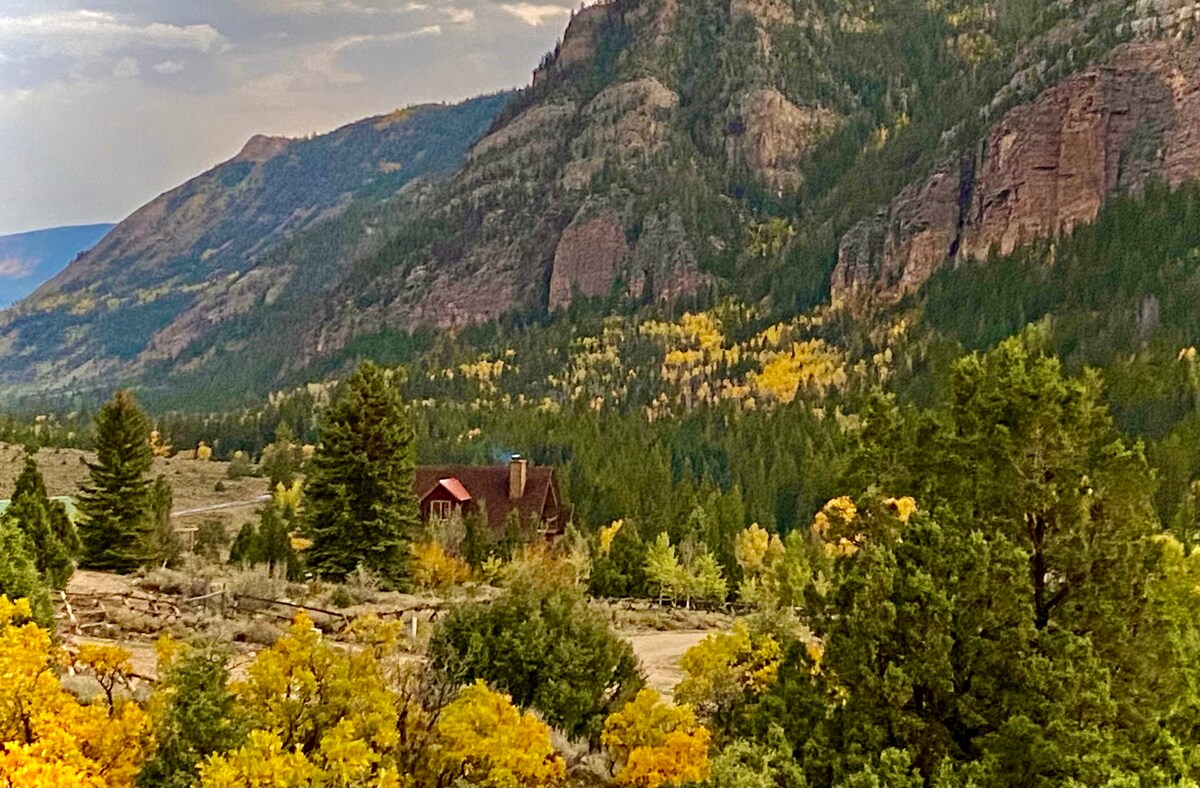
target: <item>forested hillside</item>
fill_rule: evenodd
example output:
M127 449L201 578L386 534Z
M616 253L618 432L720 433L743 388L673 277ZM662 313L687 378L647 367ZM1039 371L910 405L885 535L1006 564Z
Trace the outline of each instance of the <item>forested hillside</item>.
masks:
M875 4L624 0L591 7L574 17L559 48L545 59L530 86L507 108L458 174L420 211L393 226L392 240L357 263L331 294L296 293L285 309L265 309L210 342L199 343L182 354L223 376L245 373L241 346L261 347L288 325L291 345L255 362L262 374L280 380L377 336L391 337L427 327L448 328L495 320L542 321L575 306L625 314L673 303L712 303L730 293L784 318L827 301L841 235L963 146L974 146L992 122L1135 35L1133 9L1122 3L1099 2L1052 5L1031 2L934 4L904 0Z
M891 293L893 280L917 284L945 258L979 257L996 238L1002 247L1090 220L1107 197L1160 176L1175 186L1192 171L1194 102L1171 86L1195 71L1186 41L1193 19L1186 1L1073 3L889 0L869 4L780 0L617 0L581 10L523 91L503 109L453 177L383 206L364 198L345 206L344 178L375 172L365 189L396 188L404 157L366 145L355 164L317 161L334 139L373 139L370 128L408 129L394 118L368 120L273 157L273 142L258 139L243 156L144 210L172 223L185 220L198 182L215 202L236 198L263 174L285 169L321 195L310 206L269 205L267 224L186 243L187 253L172 256L150 243L75 268L8 319L4 334L18 351L5 361L5 380L22 388L85 389L121 378L177 391L220 380L216 394L254 395L326 372L367 344L400 355L421 331L495 321L544 322L575 307L628 315L686 303L710 305L730 295L785 319L829 301L852 303ZM468 113L481 131L498 100L432 116ZM1065 133L1086 124L1113 129L1093 157L1089 133ZM1088 189L1057 184L1055 172L1078 171ZM306 226L335 205L343 211L337 220ZM1087 198L1069 205L1057 195L1078 192Z

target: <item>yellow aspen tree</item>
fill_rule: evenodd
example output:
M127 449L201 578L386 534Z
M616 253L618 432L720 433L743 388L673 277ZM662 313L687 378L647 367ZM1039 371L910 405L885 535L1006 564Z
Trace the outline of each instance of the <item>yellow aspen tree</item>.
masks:
M709 772L708 755L710 732L697 722L693 708L689 705L675 705L665 702L656 690L645 689L620 711L613 714L606 720L601 740L617 767L616 784L646 788L656 788L666 785L673 786L706 780Z
M166 458L171 457L172 448L171 444L167 442L159 430L154 430L150 432L149 440L152 452L155 457Z
M30 622L31 610L27 600L12 601L0 595L0 738L4 743L0 756L0 786L7 788L27 788L31 786L53 786L57 788L131 788L149 746L148 718L132 699L83 705L60 685L57 671L69 662L69 655L53 646L49 633ZM115 683L114 673L127 666L128 655L114 649L97 649L91 654L99 673ZM85 660L77 664L85 673L92 670Z
M310 788L318 771L299 749L285 750L278 735L264 730L251 731L247 744L232 753L210 757L199 769L202 788Z
M451 555L436 540L411 544L412 562L411 567L413 584L418 588L427 590L448 588L469 581L472 576L471 567L460 559Z
M487 687L481 680L463 690L443 711L436 728L442 771L455 778L463 778L468 784L485 788L537 788L559 784L565 776L565 764L550 743L550 728L531 713L521 714L508 697Z
M752 633L744 622L738 621L731 633L713 633L684 653L680 665L686 676L675 689L675 699L692 704L709 719L717 719L749 694L762 693L775 683L782 658L782 648L778 640L766 633Z
M770 534L756 523L735 535L734 555L736 560L745 573L752 575L759 573L763 570L770 544Z
M327 643L308 616L299 614L286 635L258 655L247 671L247 679L232 686L240 705L258 732L245 747L285 759L289 775L300 775L302 771L291 754L299 751L319 774L321 786L370 786L382 788L396 783L395 759L401 736L395 721L403 707L382 657L392 649L378 640L374 641L361 623L355 629L364 633L363 642L348 650ZM209 758L209 775L239 774L229 771L229 758Z

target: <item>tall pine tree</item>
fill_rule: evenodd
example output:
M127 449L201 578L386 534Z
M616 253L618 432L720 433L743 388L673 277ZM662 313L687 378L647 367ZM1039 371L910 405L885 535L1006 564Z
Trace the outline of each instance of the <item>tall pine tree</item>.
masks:
M154 531L153 504L148 473L152 464L152 453L149 441L150 425L131 393L119 390L97 415L95 426L96 461L88 464L90 476L80 500L82 518L80 529L83 551L81 567L126 573L133 571L150 558L154 548Z
M405 413L401 398L387 371L367 361L346 380L322 422L320 439L305 487L308 528L314 543L307 554L310 566L323 577L341 580L360 565L380 575L393 585L404 586L408 576L409 541L419 524L418 502L413 491L415 446L413 429Z

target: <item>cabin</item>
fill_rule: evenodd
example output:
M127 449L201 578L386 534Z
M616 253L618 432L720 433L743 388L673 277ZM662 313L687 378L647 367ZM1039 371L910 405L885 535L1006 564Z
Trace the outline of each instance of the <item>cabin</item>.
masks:
M543 536L552 537L561 534L565 527L564 511L553 468L535 466L518 454L505 464L486 466L453 465L417 466L415 474L415 489L423 522L449 519L456 514L465 516L483 506L487 515L488 528L493 538L498 539L504 535L506 523L514 511L524 525L536 521Z

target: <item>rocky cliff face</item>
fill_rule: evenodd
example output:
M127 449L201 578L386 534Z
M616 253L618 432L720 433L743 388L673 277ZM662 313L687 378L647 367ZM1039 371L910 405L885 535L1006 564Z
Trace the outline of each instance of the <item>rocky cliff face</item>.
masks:
M606 295L625 266L629 251L623 227L618 217L612 211L604 211L593 217L588 217L582 212L563 233L556 248L549 289L549 308L555 310L567 307L575 296L594 297Z
M727 153L731 162L744 164L779 194L798 188L802 181L801 170L806 154L814 144L837 129L842 119L835 113L819 106L798 107L777 90L770 88L758 88L749 92L735 104L736 109L726 144Z
M354 336L390 325L409 328L428 323L444 328L488 321L510 312L555 312L568 308L577 297L613 297L638 303L659 302L697 293L715 283L704 262L741 244L735 224L714 231L697 212L698 203L719 201L726 172L747 170L767 189L778 194L798 187L807 151L839 126L840 117L816 99L788 92L767 51L749 55L744 73L714 95L699 95L680 74L680 44L700 23L734 26L747 21L756 32L775 32L799 25L786 0L706 0L688 5L672 0L614 0L575 13L560 44L535 73L533 84L498 125L474 147L464 168L446 186L430 219L454 227L460 242L451 247L414 250L412 243L397 241L395 262L371 282L379 297L365 305L347 290L334 314L313 327L310 346L328 353ZM717 137L711 150L701 151L687 127L688 108L702 99L716 103ZM696 194L690 205L677 199L684 188ZM732 203L711 210L732 212Z
M1093 221L1108 195L1141 188L1150 178L1161 178L1173 185L1200 176L1200 51L1188 40L1172 37L1165 40L1136 41L1118 48L1105 60L1047 90L1031 102L1013 109L994 125L980 147L951 158L923 182L908 187L879 214L856 225L842 240L832 286L834 302L892 301L919 288L943 264L985 259L992 251L1007 255L1023 242L1068 231L1079 223ZM1171 20L1195 18L1191 10L1162 15Z

